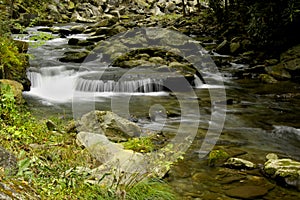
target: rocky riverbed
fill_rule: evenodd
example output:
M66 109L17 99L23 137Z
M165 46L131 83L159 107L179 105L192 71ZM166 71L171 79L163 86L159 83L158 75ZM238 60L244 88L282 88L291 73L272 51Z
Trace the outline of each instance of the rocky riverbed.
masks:
M295 46L278 56L270 56L265 53L253 51L251 47L251 42L247 38L239 37L228 41L221 37L214 35L213 27L206 27L206 19L193 15L193 11L198 9L195 3L190 3L186 8L190 16L182 17L182 8L181 1L132 1L129 6L119 6L118 4L78 3L67 1L61 5L55 4L48 6L51 13L49 21L43 21L43 26L33 30L53 34L57 38L36 49L31 49L31 53L35 54L36 59L31 62L31 68L29 72L42 74L44 69L49 74L55 75L59 66L63 66L62 73L71 74L80 67L80 63L88 58L91 62L100 60L94 49L100 46L107 52L101 59L114 60L113 66L128 69L139 67L146 68L154 68L157 73L169 73L176 72L190 79L189 83L195 87L195 73L201 80L201 74L197 75L195 69L184 59L175 53L145 48L121 55L128 47L147 42L148 38L140 37L134 41L123 41L111 47L102 44L112 36L135 28L152 27L160 27L186 34L197 41L216 64L224 79L226 92L226 119L224 129L213 150L206 157L201 157L199 150L204 140L210 121L212 103L210 99L209 88L205 87L194 88L200 108L201 117L197 134L184 159L171 168L164 178L183 199L299 199L300 195L299 191L299 129L300 125L298 121L300 100L299 87L299 46ZM155 130L164 127L161 132L169 133L177 130L180 123L181 110L175 93L168 93L163 95L151 96L132 96L129 103L130 113L135 116L138 125ZM67 102L54 102L50 99L27 95L27 100L36 114L47 112L66 112L71 114L71 105ZM148 111L155 103L163 106L167 117L163 124L159 122L152 121ZM97 97L95 107L100 110L109 110L111 105L111 98L103 97ZM52 20L71 23L59 25L50 23ZM115 97L116 102L121 101L125 97L121 95ZM54 54L46 56L45 49ZM114 78L118 79L119 75L114 74ZM43 67L54 67L50 70ZM205 5L200 8L206 10ZM185 43L177 46L183 47ZM109 73L107 77L112 78Z

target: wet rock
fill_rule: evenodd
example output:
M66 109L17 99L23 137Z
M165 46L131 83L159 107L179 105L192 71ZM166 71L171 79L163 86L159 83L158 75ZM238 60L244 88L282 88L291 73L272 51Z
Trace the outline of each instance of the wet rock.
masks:
M296 187L299 191L300 189L300 162L295 161L291 159L283 158L285 159L279 159L277 155L272 153L273 154L268 154L266 157L268 160L264 165L263 169L266 175L276 180L278 183L283 185Z
M106 36L104 35L95 35L97 36L92 36L87 38L87 41L98 42L106 39Z
M131 137L138 136L141 134L141 130L139 126L138 126L134 123L128 120L123 118L112 112L106 111L93 111L83 116L79 122L77 130L82 131L96 133L104 135L106 135L110 140L115 141L125 141L129 138Z
M234 54L238 52L241 46L239 42L234 42L230 44L230 53Z
M226 195L230 197L236 198L247 199L253 199L265 196L268 192L268 190L262 187L258 186L238 186L238 187L231 189L225 191Z
M68 45L77 45L79 41L79 39L75 38L70 38L68 41Z
M260 81L264 83L268 83L273 84L278 82L276 79L271 76L267 74L260 74L259 77Z
M220 53L221 54L228 54L230 47L230 45L228 41L226 40L223 41L223 42L219 44L216 48L216 52Z
M278 65L270 67L267 67L266 70L268 73L270 75L279 80L287 80L291 79L291 75L290 74L285 68L283 64L278 64Z
M256 168L256 165L253 163L249 161L239 158L229 158L224 165L226 167L240 169L252 169Z
M180 63L175 61L170 63L169 63L168 67L171 69L173 69L177 71L183 75L190 74L195 74L196 72L196 70L188 63Z
M76 34L83 33L85 31L85 27L80 25L75 26L71 27L71 28L70 31L71 29L71 34Z
M80 63L84 61L85 59L89 54L89 52L88 51L84 51L82 52L66 52L64 57L60 58L59 61L64 62L71 62Z

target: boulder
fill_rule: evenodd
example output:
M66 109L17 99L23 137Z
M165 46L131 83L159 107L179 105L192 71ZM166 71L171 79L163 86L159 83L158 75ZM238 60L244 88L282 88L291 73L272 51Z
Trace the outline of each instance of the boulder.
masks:
M266 70L268 73L270 75L279 80L286 80L291 79L291 75L290 74L285 68L283 64L279 64L271 67L267 67Z
M14 95L15 100L17 104L22 104L24 101L22 94L23 89L23 85L22 84L18 82L13 80L1 79L0 81L0 85L9 85Z
M259 78L262 83L267 83L271 84L279 82L277 80L271 76L267 74L261 74L260 73Z
M116 142L125 141L129 138L138 136L142 134L140 127L134 123L126 119L121 117L114 113L109 111L93 111L83 116L79 122L79 126L76 128L80 131L90 132L104 135L109 139L112 141L118 141Z
M264 164L263 170L266 175L271 178L276 180L279 184L286 186L292 186L300 190L300 162L292 160L287 158L279 159L277 155L273 153L266 155L267 160Z

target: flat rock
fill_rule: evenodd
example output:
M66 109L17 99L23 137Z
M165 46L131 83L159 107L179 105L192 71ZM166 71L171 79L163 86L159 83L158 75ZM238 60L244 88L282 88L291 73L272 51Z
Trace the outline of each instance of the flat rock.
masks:
M262 187L258 186L241 186L225 191L226 195L231 197L245 199L253 199L265 196L268 192L268 190Z

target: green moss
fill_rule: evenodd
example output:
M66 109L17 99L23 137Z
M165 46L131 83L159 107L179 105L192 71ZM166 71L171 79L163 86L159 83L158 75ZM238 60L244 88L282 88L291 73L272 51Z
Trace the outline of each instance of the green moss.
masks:
M229 158L229 157L228 153L223 150L212 150L209 154L208 160L208 164L209 166L213 166L220 162L222 162Z
M153 151L154 147L154 145L150 137L142 137L140 138L134 138L130 139L126 142L122 143L125 149L133 150L134 151L144 153Z

